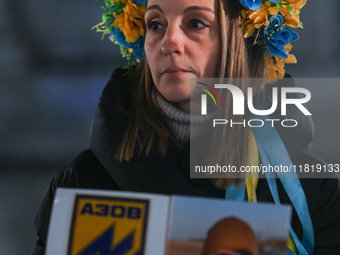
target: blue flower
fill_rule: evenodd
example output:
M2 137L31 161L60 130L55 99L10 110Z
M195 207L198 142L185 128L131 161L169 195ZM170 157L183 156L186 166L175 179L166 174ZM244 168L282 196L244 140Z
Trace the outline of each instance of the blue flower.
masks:
M290 44L290 42L298 39L298 37L297 33L293 31L289 28L286 26L282 25L283 23L283 18L281 14L280 13L276 15L275 15L270 18L268 26L265 28L264 33L265 33L264 38L264 42L266 43L271 55L276 56L282 59L287 59L288 55L285 48L284 47L285 45Z
M121 30L116 28L117 27L112 27L111 31L112 33L116 38L117 43L123 47L125 48L129 48L133 49L133 52L136 58L140 60L143 60L144 58L143 54L144 48L144 36L140 36L135 43L130 43L126 42L125 37L122 31Z
M140 37L136 42L138 44L134 46L136 47L133 47L133 52L135 57L140 60L144 60L144 37Z
M146 4L148 0L133 0L131 1L141 5Z
M261 0L239 0L242 5L246 8L254 11L257 11L260 7L263 1ZM281 0L269 0L267 1L274 4L275 3L281 2Z
M245 8L255 11L259 9L262 3L262 0L239 0L240 2Z

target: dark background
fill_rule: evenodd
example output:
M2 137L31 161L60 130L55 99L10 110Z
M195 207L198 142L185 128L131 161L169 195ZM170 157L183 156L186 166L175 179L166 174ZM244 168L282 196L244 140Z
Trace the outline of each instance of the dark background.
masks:
M101 41L101 34L89 29L101 21L102 10L95 0L70 1L62 0L40 0L22 1L2 0L0 4L0 140L0 254L32 254L36 238L33 226L35 213L45 190L48 186L51 178L80 152L89 146L88 137L92 115L102 90L114 69L125 64L117 47L106 38ZM287 66L286 70L295 77L338 77L340 51L338 45L340 34L339 28L340 18L338 14L340 1L309 1L301 11L301 19L306 29L296 29L301 39L293 44L292 53L298 58L298 64ZM316 128L316 134L312 149L314 154L331 163L340 163L338 159L339 140L338 129L340 123L338 111L340 88L326 88L321 85L313 88L310 106Z

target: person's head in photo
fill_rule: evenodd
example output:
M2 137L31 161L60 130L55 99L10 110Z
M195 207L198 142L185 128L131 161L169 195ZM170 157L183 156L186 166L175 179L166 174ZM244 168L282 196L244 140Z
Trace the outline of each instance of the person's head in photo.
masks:
M211 227L205 240L202 255L258 255L258 244L257 239L251 227L245 222L237 218L233 217L229 217L221 220L215 224Z

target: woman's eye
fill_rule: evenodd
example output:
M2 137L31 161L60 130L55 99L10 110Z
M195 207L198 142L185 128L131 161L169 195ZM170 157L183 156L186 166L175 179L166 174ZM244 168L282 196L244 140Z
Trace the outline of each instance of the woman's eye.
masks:
M148 30L154 31L164 28L162 24L158 22L154 21L153 21L148 24L146 26Z
M201 20L197 19L194 19L189 22L189 27L193 29L197 29L205 27L209 27L209 25L205 22Z

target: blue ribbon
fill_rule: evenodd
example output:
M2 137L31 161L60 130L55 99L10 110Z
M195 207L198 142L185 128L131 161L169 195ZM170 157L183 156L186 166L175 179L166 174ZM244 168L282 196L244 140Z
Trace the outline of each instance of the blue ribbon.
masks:
M244 201L245 199L245 179L241 184L237 185L236 185L233 183L227 188L225 194L225 198L228 200L240 201Z
M261 119L265 124L261 127L256 128L252 128L252 130L256 140L263 165L268 166L283 166L291 170L286 173L279 171L276 173L278 176L296 211L302 225L303 233L301 242L291 227L290 228L290 232L298 251L298 255L309 255L313 253L314 247L314 234L312 222L309 213L306 197L297 174L294 171L293 165L288 153L280 137L275 128L271 126L271 122L265 120L270 118L267 116L256 116L257 119ZM275 176L275 172L271 173L267 171L266 175L268 184L275 202L276 204L280 205L280 201ZM263 110L262 106L257 105L258 109Z
M281 182L293 205L301 222L303 231L302 239L301 242L290 225L289 230L297 249L299 255L312 255L314 248L314 233L311 218L308 209L307 200L299 179L297 175L294 171L293 165L288 153L280 137L275 128L271 126L271 122L265 120L270 118L267 116L256 116L257 119L261 119L265 125L257 128L252 128L252 131L256 140L263 166L281 167L279 166L288 167L289 171L284 173L279 171L276 173ZM241 185L237 186L233 183L226 191L225 198L238 201L244 201L245 197L245 180ZM266 172L267 181L275 203L281 205L276 182L275 172L270 172ZM291 255L296 254L288 248L288 254ZM259 110L263 110L262 106L258 104L257 107Z

